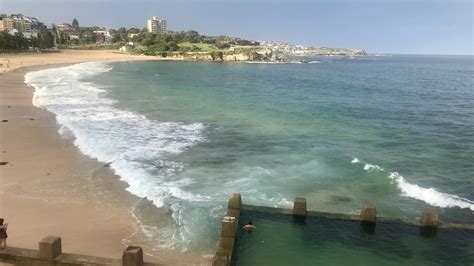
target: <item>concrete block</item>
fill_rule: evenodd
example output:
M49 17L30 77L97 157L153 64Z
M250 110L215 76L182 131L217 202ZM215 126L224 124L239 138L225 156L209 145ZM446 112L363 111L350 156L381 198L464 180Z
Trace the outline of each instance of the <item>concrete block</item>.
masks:
M292 213L293 216L307 217L306 199L304 198L295 198Z
M376 223L377 214L375 205L374 205L370 203L365 203L367 204L364 204L361 210L360 216L360 220L361 222L372 223Z
M56 258L62 254L62 251L61 238L56 236L46 236L46 237L42 239L39 243L39 256L42 258L52 259Z
M232 193L229 198L228 203L228 209L240 209L242 204L241 197L240 193Z
M425 209L422 213L420 220L420 226L425 227L432 227L437 228L439 224L439 219L438 215L436 211L431 209Z
M141 247L132 246L128 246L123 252L122 259L122 265L125 266L142 266L143 264L143 252Z
M237 222L238 223L240 216L240 209L228 209L225 216L235 217L235 219Z
M225 216L222 221L221 224L222 225L221 232L221 237L235 237L237 229L238 221L234 218L236 217Z

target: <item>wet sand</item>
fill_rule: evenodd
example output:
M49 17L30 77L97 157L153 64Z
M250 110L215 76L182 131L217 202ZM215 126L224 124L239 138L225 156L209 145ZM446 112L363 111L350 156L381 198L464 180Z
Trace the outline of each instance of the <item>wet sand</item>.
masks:
M33 88L28 87L24 82L24 76L27 72L52 67L64 66L70 63L66 58L50 60L36 56L31 62L61 62L62 64L40 65L18 68L0 75L0 122L0 151L0 179L0 216L9 223L7 244L11 246L37 249L39 240L48 235L56 235L62 238L63 252L109 257L121 258L122 252L126 245L144 245L145 261L176 265L207 264L210 259L191 254L148 248L149 242L139 228L131 212L132 208L142 200L125 191L127 185L105 165L80 153L71 140L61 137L58 133L59 126L53 114L32 105ZM82 61L103 60L94 53L92 58L88 58L82 54ZM139 60L141 57L127 59L124 55L116 60ZM10 57L10 62L17 62ZM78 59L74 57L73 62Z

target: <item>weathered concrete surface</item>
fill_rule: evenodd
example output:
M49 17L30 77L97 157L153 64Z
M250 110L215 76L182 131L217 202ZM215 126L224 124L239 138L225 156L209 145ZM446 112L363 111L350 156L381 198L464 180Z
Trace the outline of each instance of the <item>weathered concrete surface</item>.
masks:
M433 227L437 228L439 224L439 219L438 215L436 211L431 209L427 209L423 211L420 220L420 226L425 227Z
M367 204L364 204L361 210L360 217L361 222L374 223L376 223L377 216L376 209L375 205L374 205L370 203L365 203Z
M0 250L0 266L4 263L9 263L14 265L27 266L49 266L53 265L58 266L100 265L107 265L118 266L122 265L122 260L118 259L75 254L63 253L54 259L44 258L40 257L39 251L37 250L10 247L6 250ZM144 262L143 266L157 266L157 264Z
M242 203L241 197L240 193L232 193L229 198L228 203L228 209L238 209L240 210Z
M39 254L40 258L53 259L61 255L62 253L61 238L56 236L45 236L39 243Z
M224 251L218 251L214 257L212 263L213 266L226 266L230 265L230 258L228 253Z
M134 246L128 246L123 252L122 258L122 262L123 266L142 266L144 262L143 261L143 253L142 248Z
M304 198L295 198L293 208L292 215L295 216L301 217L305 217L307 216L307 212L306 199Z
M232 193L229 198L228 203L228 209L224 218L221 223L221 230L220 239L218 245L217 250L214 256L212 264L214 266L225 266L230 265L233 250L235 241L235 237L237 233L239 222L240 214L240 210L242 206L242 202L240 193Z
M15 265L26 266L45 266L56 265L60 266L83 265L122 265L121 260L117 259L106 258L64 253L54 259L44 258L40 257L39 251L37 250L17 248L13 247L9 247L7 251L0 251L0 262L10 263Z
M238 223L238 219L237 221L234 217L225 216L221 223L221 237L230 237L234 238L236 235ZM233 218L235 219L231 221L225 218Z
M228 209L226 215L226 216L231 217L236 217L234 218L238 221L240 217L240 209Z

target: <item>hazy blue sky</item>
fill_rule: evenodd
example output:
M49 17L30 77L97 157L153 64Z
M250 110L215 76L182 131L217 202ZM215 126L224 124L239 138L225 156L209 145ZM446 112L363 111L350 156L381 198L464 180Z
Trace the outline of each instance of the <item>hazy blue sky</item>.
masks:
M168 28L172 30L196 30L201 33L214 35L223 34L258 40L274 40L311 46L346 47L361 48L373 53L412 53L435 54L474 54L473 0L419 0L415 1L403 0L360 0L286 1L255 0L205 1L179 0L171 1L149 0L0 0L0 13L21 13L31 16L35 16L47 23L71 22L75 16L81 25L89 26L93 25L111 27L145 27L147 18L155 14L168 20Z

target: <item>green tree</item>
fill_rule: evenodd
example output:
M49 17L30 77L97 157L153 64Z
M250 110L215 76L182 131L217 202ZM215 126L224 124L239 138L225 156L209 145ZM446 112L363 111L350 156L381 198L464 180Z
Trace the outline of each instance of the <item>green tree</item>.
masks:
M218 49L228 49L230 48L230 44L229 43L225 43L219 42L221 43L217 43L215 44Z
M40 32L39 38L38 47L44 49L48 48L52 48L54 45L54 39L53 35L49 30L45 29Z
M77 19L75 17L72 22L72 27L77 30L79 29L79 24Z
M167 43L168 48L169 46L169 51L177 51L179 48L176 42L175 41L171 41Z
M223 61L223 53L220 51L214 51L210 53L210 55L213 61L218 60Z
M111 41L112 43L116 43L122 41L121 36L119 33L115 33L112 38Z
M0 32L0 50L1 48L3 52L4 51L7 50L8 40L8 33L5 29L4 31Z

